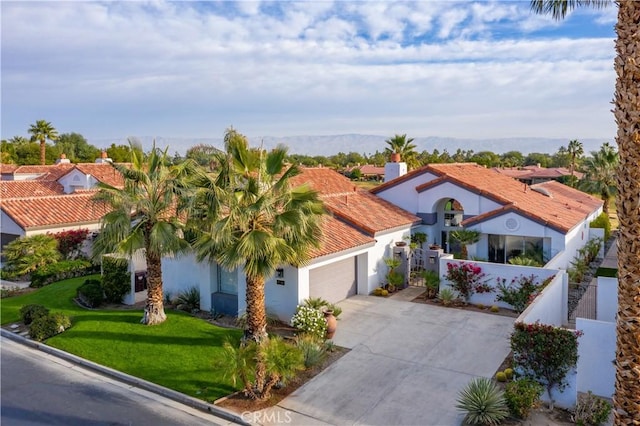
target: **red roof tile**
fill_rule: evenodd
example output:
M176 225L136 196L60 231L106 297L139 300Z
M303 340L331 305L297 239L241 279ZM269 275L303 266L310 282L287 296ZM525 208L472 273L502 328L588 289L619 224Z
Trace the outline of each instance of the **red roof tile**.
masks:
M122 174L109 163L82 163L76 165L76 169L77 169L86 175L87 174L91 175L97 180L112 186L120 188L124 187L124 180Z
M53 226L62 226L77 223L96 223L109 211L105 205L95 203L92 199L95 195L91 193L84 193L76 194L42 197L19 198L2 201L0 208L21 227L25 229Z
M24 180L22 181L0 181L0 200L5 200L13 198L38 197L44 196L59 195L63 193L64 189L62 185L54 181L42 181Z
M55 165L23 165L14 170L14 176L18 174L39 174L36 180L55 181L72 169L75 165L68 163L62 163Z
M421 222L420 218L366 191L360 190L350 180L329 168L302 168L302 173L291 180L294 186L306 183L313 189L318 191L328 210L335 216L372 235L377 232Z
M8 164L0 163L0 173L3 174L13 174L13 172L20 166L12 164Z
M579 191L556 182L547 182L529 187L512 178L473 163L455 163L451 164L430 164L391 181L374 188L372 192L377 193L425 173L430 173L439 177L434 181L418 185L416 189L422 191L445 182L451 182L502 204L502 207L490 212L486 212L476 217L465 220L462 224L471 224L507 211L512 210L560 231L566 232L584 220L586 216L596 210L603 203L597 199ZM557 195L549 197L535 190L537 188L551 188L551 192Z
M311 251L311 258L315 258L340 252L346 250L366 245L371 245L375 244L374 238L363 233L343 222L331 216L327 216L323 218L322 229L322 234L320 247Z

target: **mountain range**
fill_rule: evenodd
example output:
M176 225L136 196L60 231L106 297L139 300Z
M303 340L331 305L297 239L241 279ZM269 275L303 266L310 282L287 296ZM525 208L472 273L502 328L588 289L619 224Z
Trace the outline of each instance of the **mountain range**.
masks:
M299 154L313 156L330 156L341 152L345 153L354 152L369 155L378 151L382 152L387 145L385 141L389 136L358 134L343 134L339 135L309 135L278 137L272 136L247 136L252 146L258 146L262 144L264 148L269 149L280 143L288 146L290 154ZM415 137L413 142L418 152L426 150L430 152L437 148L440 152L446 150L450 153L454 153L458 150L489 151L500 154L510 151L519 151L525 155L532 152L549 153L555 153L562 146L567 146L569 140L560 138L542 138L522 137L479 139L430 136L428 137ZM183 155L191 147L198 144L207 144L223 149L223 138L196 138L136 136L146 150L152 146L154 138L158 147L164 148L168 146L170 153L178 152ZM578 139L583 145L585 154L598 149L607 140L591 138ZM109 147L112 143L121 144L127 144L127 138L120 139L96 139L88 141L98 147Z

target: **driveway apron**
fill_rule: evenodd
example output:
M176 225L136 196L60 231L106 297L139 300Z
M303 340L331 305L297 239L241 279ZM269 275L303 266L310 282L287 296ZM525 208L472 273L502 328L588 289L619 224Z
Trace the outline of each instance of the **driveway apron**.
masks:
M336 345L352 349L319 375L284 399L278 405L265 411L261 424L277 424L276 419L290 419L290 424L303 425L460 425L464 416L455 407L458 394L473 377L492 377L509 352L509 336L513 329L514 318L370 296L355 296L338 303L343 310L338 323L338 330L333 339Z

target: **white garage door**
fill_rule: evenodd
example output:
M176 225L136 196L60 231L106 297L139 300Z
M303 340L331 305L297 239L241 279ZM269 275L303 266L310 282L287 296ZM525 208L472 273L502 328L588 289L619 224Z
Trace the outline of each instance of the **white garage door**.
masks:
M329 265L310 270L309 274L310 297L315 298L319 297L324 299L331 303L335 303L356 294L356 258L352 257Z

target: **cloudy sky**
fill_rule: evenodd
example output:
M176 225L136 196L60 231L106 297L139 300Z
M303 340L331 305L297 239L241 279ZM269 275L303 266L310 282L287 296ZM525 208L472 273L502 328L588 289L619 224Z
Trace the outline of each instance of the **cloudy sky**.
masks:
M220 138L229 124L250 136L332 135L354 133L384 135L404 133L417 137L501 138L508 137L600 138L613 141L616 127L610 110L615 78L613 67L616 8L576 10L562 23L530 13L528 1L455 2L451 1L392 2L361 1L191 2L137 1L103 2L61 2L1 1L1 138L26 135L28 127L38 119L50 121L61 132L79 132L89 139L122 138L127 136L202 137Z

